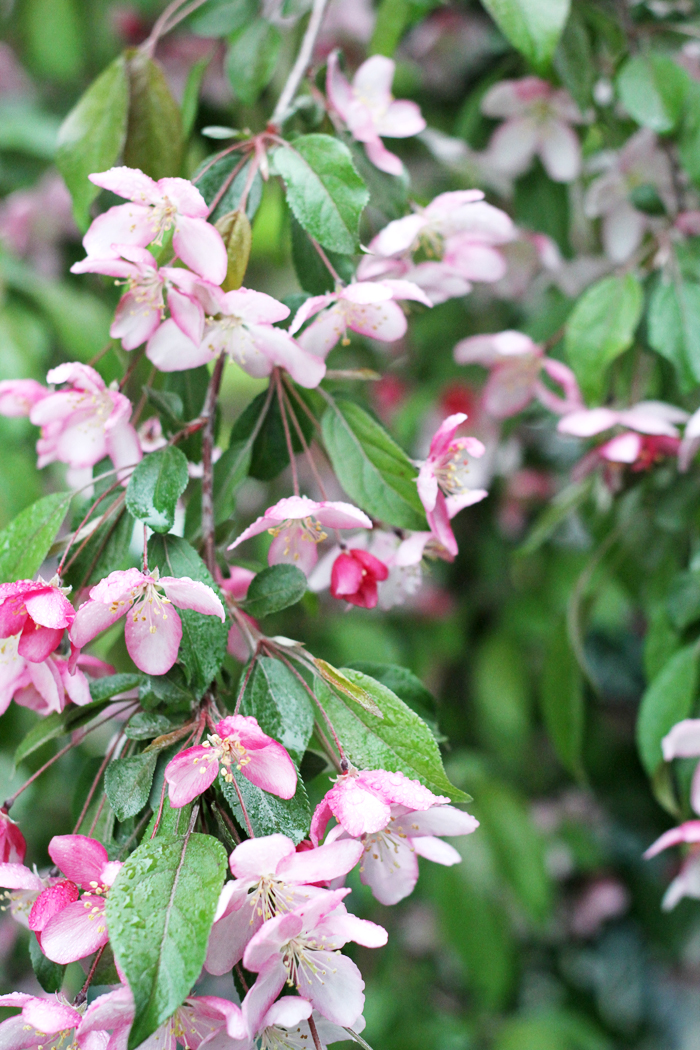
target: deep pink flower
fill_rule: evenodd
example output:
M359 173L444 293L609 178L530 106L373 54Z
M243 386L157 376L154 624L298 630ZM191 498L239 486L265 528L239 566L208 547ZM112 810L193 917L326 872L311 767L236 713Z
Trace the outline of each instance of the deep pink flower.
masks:
M262 924L278 914L292 910L324 891L312 886L318 882L325 882L345 876L359 861L363 850L357 843L335 843L298 853L291 839L281 833L247 840L233 851L228 861L234 880L223 887L208 946L206 968L211 974L220 975L231 970L242 958L247 945Z
M66 659L51 652L43 661L37 662L26 659L17 652L22 635L15 635L0 641L0 714L4 713L12 700L43 715L64 710L68 700L80 706L91 702L89 682L81 667L87 667L94 673L98 668L106 669L107 673L114 672L110 666L91 657L79 655L76 666Z
M215 781L221 766L223 778L229 782L233 781L232 766L257 787L285 799L291 798L296 791L297 775L294 764L284 747L261 730L256 719L251 716L234 715L225 718L215 725L214 732L205 744L189 748L175 756L166 767L165 776L169 786L170 804L177 809L187 804L204 791Z
M378 601L378 582L388 579L389 569L383 562L365 550L355 548L343 551L337 557L332 566L330 589L333 597L363 608L374 608Z
M56 866L66 875L66 880L48 888L37 897L29 916L29 924L40 939L42 951L52 961L63 964L79 960L91 954L107 943L108 937L105 914L105 898L123 863L110 860L106 850L98 841L82 835L53 836L48 848L49 853ZM77 886L84 890L79 900Z
M221 601L212 589L205 584L188 578L160 577L157 569L149 575L133 568L113 572L90 590L90 599L78 608L70 635L73 646L78 650L122 617L126 616L125 639L128 652L137 667L147 674L164 675L176 661L182 634L182 623L174 607L193 610L206 615L216 615L225 621L225 612Z
M0 1007L20 1007L22 1012L0 1023L0 1046L5 1050L44 1050L47 1041L57 1047L62 1045L71 1046L74 1042L76 1029L82 1021L82 1013L55 996L45 998L32 996L26 993L17 992L0 996ZM106 1043L106 1038L92 1043L84 1050L100 1050Z
M395 64L392 60L380 55L374 55L362 64L355 74L351 85L340 71L337 51L328 57L326 89L329 103L345 123L355 139L364 144L368 158L378 169L393 175L402 175L403 165L398 157L387 150L381 141L382 137L410 138L425 129L426 123L415 103L405 100L395 101L391 93Z
M60 643L64 630L72 625L75 617L75 611L65 595L70 589L61 588L59 579L56 575L48 582L39 577L36 581L26 580L0 584L0 639L8 639L12 636L19 635L16 652L28 661L40 664Z
M298 339L299 345L316 356L324 359L341 338L347 343L347 329L383 342L393 342L401 338L407 330L407 319L395 300L416 300L429 307L433 304L422 289L407 280L385 280L373 282L355 282L335 292L308 298L298 310L288 332L293 336L311 316L323 311L317 319L302 332Z
M296 565L308 575L318 560L317 545L328 537L324 529L372 528L372 522L363 512L349 504L341 501L314 501L306 497L295 496L282 499L270 507L229 546L230 551L249 538L267 531L274 537L268 552L269 565L284 563Z
M336 1024L350 1027L362 1012L364 1004L364 983L356 965L337 951L350 940L368 947L380 947L386 943L387 933L382 927L347 913L341 901L349 891L341 889L320 894L295 910L277 916L264 923L247 946L243 961L245 968L260 975L256 984L261 986L257 1009L262 1013L266 1012L287 981L326 1018Z
M206 364L223 352L249 374L257 378L268 376L275 367L283 367L301 387L315 388L325 375L325 366L319 358L303 349L288 332L274 326L274 322L286 319L290 309L269 295L245 288L225 293L219 289L201 283L193 289L203 306L205 317L204 333L200 342L193 342L171 318L163 323L149 340L147 356L162 371L180 371Z
M471 436L456 438L456 433L459 428L468 418L465 413L455 413L444 420L432 438L428 458L421 462L417 482L419 496L428 515L434 513L440 497L461 497L469 493L472 497L471 503L484 498L488 493L482 489L470 490L467 485L467 477L470 467L468 456L479 458L486 452L482 442Z
M91 182L133 202L113 207L93 221L83 241L88 256L99 259L120 256L119 246L130 245L144 248L151 244L162 244L164 234L173 228L173 248L178 257L194 272L217 285L223 281L227 268L227 254L221 236L214 226L207 222L208 206L197 188L190 181L180 178L164 178L156 182L139 170L126 167L115 167L105 172L89 175Z
M454 349L454 360L459 364L480 364L490 369L491 374L483 392L484 410L499 420L519 413L536 397L549 410L560 415L573 412L584 406L573 371L561 362L544 356L542 348L521 332L509 330L494 334L469 337L457 343ZM553 381L561 386L564 396L556 396L540 379L543 369Z
M26 841L17 824L12 820L4 809L0 809L0 864L12 863L23 864L26 852Z

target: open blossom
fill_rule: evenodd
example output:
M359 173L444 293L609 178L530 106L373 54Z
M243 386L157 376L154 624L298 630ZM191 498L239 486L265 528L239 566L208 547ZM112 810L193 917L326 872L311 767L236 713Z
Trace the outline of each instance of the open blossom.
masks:
M388 941L386 931L380 926L347 913L341 902L350 890L340 889L319 895L292 911L276 916L264 923L249 943L245 951L243 962L245 968L260 975L256 984L261 983L260 1008L267 1010L287 982L322 1015L335 1024L350 1027L361 1014L364 1006L364 983L357 967L351 960L337 951L350 940L368 947L380 947Z
M456 413L445 419L432 438L428 458L421 463L417 482L418 492L432 532L439 536L446 535L445 522L451 533L447 500L458 501L460 509L480 501L489 494L483 489L468 489L467 478L470 466L468 456L479 458L484 454L485 448L482 442L471 436L455 438L456 431L467 419L466 413Z
M335 292L308 298L298 310L289 331L293 336L309 318L323 311L298 337L299 344L310 353L324 359L341 338L347 343L347 329L383 342L393 342L401 338L407 330L406 317L396 301L412 299L430 307L433 303L420 288L411 282L402 280L387 280L374 282L355 282Z
M133 568L126 570L115 570L90 590L90 599L78 608L70 634L72 645L78 650L122 617L126 615L125 638L127 651L138 668L148 674L164 675L176 661L182 634L182 622L174 607L194 610L205 615L219 616L223 623L226 615L221 601L212 589L203 583L188 578L160 577L157 569L148 575Z
M700 899L700 820L689 820L661 835L644 853L645 859L650 859L664 850L673 846L684 844L690 845L691 849L683 861L679 872L669 885L662 902L663 910L672 910L683 897Z
M312 1015L321 1046L348 1039L348 1032L345 1027L330 1022L313 1010L311 1003L298 996L287 995L268 1005L268 997L260 994L257 982L246 995L240 1008L232 1003L227 1004L227 1026L208 1038L203 1045L209 1050L254 1050L258 1046L265 1050L301 1050L314 1044L308 1020ZM365 1028L364 1018L360 1016L352 1024L352 1030L358 1034Z
M55 575L50 582L38 577L37 581L25 580L0 584L0 639L8 639L12 636L19 635L17 649L18 655L32 662L42 662L60 643L64 630L72 625L76 613L66 596L71 588L61 588L59 577Z
M39 895L47 888L65 880L48 876L39 876L36 872L17 861L0 862L0 885L5 891L0 897L5 899L7 903L2 907L8 907L13 919L26 928L34 904Z
M162 372L181 371L208 363L221 353L225 353L247 373L257 378L268 376L275 367L285 368L297 383L308 388L316 387L325 374L325 366L319 358L301 347L286 330L274 327L274 323L289 317L290 309L269 295L249 289L243 288L225 293L212 286L199 283L193 291L202 303L205 316L204 334L199 342L193 341L172 318L165 321L148 341L147 356Z
M535 398L551 411L562 416L584 406L573 371L561 362L544 356L543 350L526 335L517 331L507 330L493 335L479 335L466 338L457 343L452 354L457 364L479 364L489 368L491 373L483 392L483 405L486 412L498 419L507 418L521 411ZM563 397L554 394L540 379L542 370L563 389Z
M164 178L156 182L139 170L126 167L117 167L88 176L92 183L132 202L112 207L93 221L82 243L88 255L99 260L121 255L118 246L131 245L144 248L151 244L162 245L164 234L173 229L173 248L177 256L194 272L217 285L223 281L227 270L227 254L222 238L214 226L207 222L208 206L197 188L190 181L180 178Z
M165 772L171 806L179 808L187 804L204 791L214 782L220 770L224 779L230 783L233 779L232 766L254 785L281 798L290 799L296 791L297 777L295 766L285 748L261 730L256 719L251 716L233 715L225 718L216 724L207 742L182 751L169 762Z
M30 379L0 380L0 415L12 418L29 416L32 408L39 401L50 394L49 390L37 381Z
M575 411L563 417L556 428L562 433L582 438L592 437L618 426L625 429L586 454L575 468L576 476L583 477L601 462L630 465L633 471L647 470L662 457L678 455L681 445L680 434L677 425L688 419L688 413L664 402L646 401L637 404L628 409L616 410L605 407Z
M95 675L114 672L112 667L93 657L79 654L76 667L70 661L52 652L43 661L37 662L25 658L17 652L22 635L15 635L0 640L0 714L4 713L12 700L43 715L64 710L68 700L80 706L91 703L89 682L81 667L86 667Z
M296 565L307 574L312 570L318 559L317 544L326 539L328 534L323 529L372 528L372 522L363 512L349 504L341 501L314 501L306 497L295 496L282 499L270 508L241 534L227 549L233 549L249 538L267 531L274 537L268 552L268 565L283 563Z
M559 182L570 182L579 174L581 167L581 151L579 141L570 125L583 122L581 114L568 92L554 88L547 82L532 75L521 79L500 81L487 91L481 103L482 112L490 118L504 118L504 122L495 132L487 148L488 161L509 176L516 177L529 169L535 156L539 156L550 178Z
M345 876L358 862L362 853L357 843L333 843L297 853L291 839L281 833L244 841L230 855L229 864L234 880L223 887L209 941L205 966L210 973L220 975L230 971L242 958L247 944L262 925L277 914L290 911L323 891L311 885Z
M328 57L326 87L329 104L339 115L357 141L364 144L368 158L380 170L396 176L403 174L403 165L399 157L387 150L381 141L382 137L402 138L414 136L426 128L426 123L417 104L406 100L395 100L391 93L395 64L391 59L376 54L359 66L351 85L340 71L337 51Z
M374 608L378 602L378 583L387 580L390 571L383 562L365 550L353 548L339 552L333 564L331 575L330 588L333 597L363 608Z
M57 996L43 998L20 992L0 996L0 1007L21 1007L21 1013L8 1018L0 1024L0 1045L7 1050L44 1050L45 1045L70 1047L75 1045L75 1033L82 1020L82 1013ZM85 1050L104 1050L108 1039L100 1035L85 1045Z
M122 257L101 259L89 256L70 267L73 273L94 272L118 278L127 285L127 290L120 300L110 331L111 338L120 339L125 350L132 350L149 340L164 319L166 303L174 322L188 338L197 343L202 339L204 327L204 308L192 291L200 279L186 269L175 267L158 268L155 258L147 249L130 245L114 245Z
M12 820L4 809L0 809L0 864L13 863L22 864L26 853L26 842L22 833L17 824Z

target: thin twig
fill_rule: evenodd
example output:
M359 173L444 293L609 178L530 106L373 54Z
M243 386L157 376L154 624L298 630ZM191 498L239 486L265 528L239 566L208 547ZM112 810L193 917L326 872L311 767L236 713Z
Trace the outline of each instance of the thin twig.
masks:
M312 1015L310 1015L307 1020L314 1044L316 1050L324 1050L320 1040L318 1031Z
M337 284L343 285L344 283L333 266L324 250L316 239L309 235L308 236L311 243Z
M73 1005L78 1006L85 1002L88 990L107 945L105 943L97 952L86 978L86 980L83 986L76 996Z
M297 58L280 95L270 121L271 125L276 126L280 125L291 104L310 63L317 36L320 29L327 2L327 0L314 0L312 11Z
M78 527L73 533L69 540L57 570L59 577L62 571L65 560L72 545L82 529L87 523L100 502L120 486L120 482L116 481L101 495L93 502L87 513L80 523ZM97 527L94 527L89 536L93 535Z
M232 782L234 786L244 818L250 839L254 838L255 836L242 796L240 789L235 777L232 777Z
M207 0L193 0L189 3L184 0L172 0L156 21L149 36L140 46L140 51L152 58L159 40L165 33L169 32L180 22L195 10L204 4Z
M257 649L250 661L242 683L239 690L233 716L238 715L243 695L255 666L257 658Z
M294 451L283 399L283 394L280 376L278 368L275 368L274 374L278 395L278 402L285 435L285 439L291 466L293 485L295 496L299 497L300 493L299 484Z
M211 216L231 184L248 159L247 154L237 163L224 181L214 197L208 209L207 216Z
M72 834L77 834L81 825L87 814L88 810L103 774L122 738L122 734L120 731L116 736L115 740L102 761L89 791L82 809L74 827Z
M230 817L225 812L214 800L211 800L210 804L217 820L221 820L225 825L234 842L235 845L240 845L241 841L239 833Z
M306 441L301 427L287 395L283 388L280 392L284 399L299 440L302 445L305 454L311 470L319 487L322 498L326 500L327 496L323 482L312 455L311 450Z
M216 571L215 552L215 526L213 496L213 447L215 412L226 355L222 352L216 362L209 385L202 414L206 421L202 438L202 463L203 467L201 497L201 519L204 542L204 560L213 577Z
M125 501L125 494L122 494L115 500L103 514L94 528L82 542L65 565L65 569L68 570L100 528L116 510L121 510Z

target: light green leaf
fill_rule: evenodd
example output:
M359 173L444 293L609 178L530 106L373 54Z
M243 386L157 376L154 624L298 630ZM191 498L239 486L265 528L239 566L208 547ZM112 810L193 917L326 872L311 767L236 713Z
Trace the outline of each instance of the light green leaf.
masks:
M246 105L253 105L270 81L275 70L282 39L279 29L263 18L258 17L234 33L229 39L229 47L225 64L226 73L237 98Z
M71 193L76 221L81 230L86 230L90 220L89 207L100 190L87 179L89 174L106 170L115 164L122 150L126 138L128 103L128 82L125 59L119 55L90 86L63 122L59 134L56 163Z
M660 133L668 132L674 129L680 119L689 82L688 74L667 56L656 53L634 55L626 61L617 78L617 89L621 103L633 119L639 124Z
M177 447L166 446L146 455L133 472L128 484L126 494L126 505L132 516L142 521L155 532L166 533L174 526L176 503L187 486L189 479L187 460L184 454Z
M158 756L156 752L146 752L141 754L113 760L106 768L104 782L105 791L109 802L118 820L123 821L137 814L144 808L148 801Z
M193 834L185 837L158 838L143 843L124 863L107 898L106 913L115 958L125 975L134 996L135 1016L130 1033L128 1047L133 1050L156 1031L182 1003L200 974L205 958L208 939L225 874L226 856L223 846L212 835Z
M546 71L556 48L569 14L570 0L482 0L484 6L494 19L511 44L538 70Z
M364 183L356 171L348 148L339 140L327 135L312 134L296 138L291 145L277 149L273 155L274 167L284 180L287 190L287 200L296 219L319 243L333 251L350 254L359 250L359 222L362 211L370 198Z
M324 443L339 481L349 496L368 514L395 527L418 530L426 528L425 515L418 496L416 483L417 471L404 452L381 426L364 409L350 401L340 399L327 409L322 419L322 432Z
M566 354L585 396L593 402L598 402L605 388L606 370L611 363L632 344L643 306L643 292L638 280L632 273L621 276L605 277L588 288L577 302L567 324L565 338Z
M137 740L150 740L167 732L173 728L172 724L166 716L146 711L139 711L131 717L124 729L124 734L128 739Z
M648 336L650 345L659 353L673 364L682 390L687 393L692 391L700 379L700 286L685 280L679 280L668 284L660 282L655 288L650 300L648 316Z
M284 746L296 764L300 765L308 744L313 728L315 713L309 694L289 668L279 660L261 656L257 661L245 689L241 703L241 713L255 717L263 731Z
M74 0L25 0L21 7L25 34L30 60L40 75L48 80L71 81L82 73L87 55L83 30L83 14Z
M541 677L540 700L542 715L549 738L556 754L563 766L575 777L580 780L583 774L581 759L584 724L584 699L581 673L568 640L566 626L563 622L559 628L552 632L548 645Z
M183 95L181 108L182 134L183 142L187 141L192 133L197 115L199 103L199 94L204 76L211 60L211 56L206 56L193 64L188 74Z
M168 83L160 66L137 48L126 53L129 88L129 107L126 140L124 146L124 162L127 166L138 168L156 180L166 176L179 176L182 153L182 123L180 111L171 93Z
M642 763L648 774L652 776L663 761L661 741L675 724L691 714L696 696L698 681L698 653L695 645L688 645L676 652L649 685L641 700L636 728L637 744Z
M257 574L252 580L248 589L245 605L246 612L255 618L261 618L282 610L297 603L304 595L307 586L306 575L294 565L280 564L268 567Z
M0 534L0 581L9 582L33 577L43 562L67 512L71 497L70 493L54 493L40 499L21 512Z

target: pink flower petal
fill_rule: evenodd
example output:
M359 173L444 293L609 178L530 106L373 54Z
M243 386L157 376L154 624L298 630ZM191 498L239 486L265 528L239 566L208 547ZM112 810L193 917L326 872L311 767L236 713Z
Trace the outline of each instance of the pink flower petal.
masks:
M107 605L126 603L136 597L141 588L150 582L151 578L135 568L125 570L115 570L97 584L90 589L90 598Z
M204 330L204 311L200 303L194 298L172 287L168 293L168 305L173 319L181 330L192 342L199 344L203 338ZM155 326L152 331L147 334L149 338L155 330Z
M448 843L443 842L440 838L429 836L421 836L412 841L413 847L418 855L444 866L452 866L461 862L462 858L458 851Z
M160 371L171 372L187 370L207 363L216 355L207 344L206 336L199 345L184 334L173 319L169 318L161 324L148 341L146 356Z
M510 177L516 177L524 173L530 167L538 145L539 134L537 122L529 117L515 117L501 125L494 133L489 143L486 154L489 163Z
M42 891L34 903L28 917L28 927L34 931L42 931L52 917L68 905L78 900L80 895L78 887L71 880L62 880Z
M312 849L287 855L278 865L277 874L286 881L306 885L318 882L330 881L345 875L359 862L363 852L362 844L352 839L344 839L331 843L322 845Z
M456 557L458 550L457 543L449 523L450 519L448 507L442 492L438 492L437 498L434 510L426 514L428 524L433 535L451 557Z
M127 651L138 668L145 673L153 675L165 674L176 661L182 636L182 622L174 607L146 600L137 603L128 611L125 624L125 638Z
M153 301L140 297L135 291L130 291L123 296L118 305L115 314L115 318L110 328L110 337L121 340L123 348L129 351L134 349L150 338L157 328L161 321L160 309Z
M20 638L18 648L18 655L31 662L41 663L52 653L61 642L63 635L63 629L54 629L36 625L28 618Z
M40 877L21 863L0 863L0 887L11 889L24 889L40 893L44 890L44 884Z
M370 887L375 898L381 903L388 906L395 904L411 894L417 882L419 873L417 856L411 846L405 841L395 842L390 852L384 849L378 850L372 837L368 836L360 870L360 881Z
M540 140L539 151L543 165L549 176L554 181L565 183L573 181L581 170L581 148L577 135L565 122L551 119L540 132Z
M42 932L41 943L44 954L54 962L65 964L79 960L91 954L108 942L108 936L104 911L104 898L89 896L67 906L51 919Z
M372 523L366 514L354 506L343 501L324 501L316 505L315 511L311 512L323 526L334 529L372 528Z
M649 859L666 849L672 846L684 843L692 844L700 842L700 820L691 820L669 830L661 835L644 854L644 859Z
M249 329L255 348L266 357L271 364L284 368L299 385L310 389L315 388L323 378L326 370L324 362L306 350L285 331L271 326L255 324Z
M224 622L226 614L221 601L212 588L201 582L192 580L188 577L175 578L171 577L161 577L160 582L164 589L166 596L173 604L182 609L192 609L202 614L218 616Z
M306 534L305 530L300 526L294 524L283 529L273 539L268 550L268 562L270 566L277 564L290 564L297 567L308 576L315 566L318 559L317 545Z
M364 984L359 969L348 957L329 951L316 951L312 953L315 969L323 971L328 975L322 983L305 968L299 968L297 988L301 996L309 1001L327 1019L344 1027L352 1025L364 1008Z
M218 759L211 749L201 746L196 746L185 750L174 757L166 766L165 777L169 787L169 795L170 803L173 808L180 808L190 802L209 787L217 777L219 769Z
M53 661L47 660L43 663L28 663L28 670L33 686L46 705L47 711L61 712L65 705L65 690L59 673Z
M272 739L266 747L256 751L250 755L250 762L242 767L242 773L250 782L268 792L284 799L289 799L295 794L297 783L297 775L295 766L284 747Z
M23 1007L22 1016L25 1021L40 1031L48 1033L54 1033L76 1027L82 1019L81 1014L70 1006L60 1002L55 998L44 999L36 997L28 1000Z
M158 191L176 205L178 212L182 215L202 219L206 218L208 211L208 207L201 193L195 185L189 180L177 177L167 177L159 180L157 184Z
M393 342L403 337L407 329L406 317L399 305L393 299L385 302L363 306L354 304L348 307L345 314L348 327L362 335L384 342Z
M411 137L418 134L426 128L426 122L417 104L408 100L395 100L390 103L385 114L375 122L375 128L380 136L389 137Z
M696 757L700 756L700 719L684 719L676 724L662 740L662 748L664 760L669 761L678 758Z
M218 977L227 973L242 959L248 944L263 924L263 916L251 907L255 900L249 900L239 909L230 913L213 924L209 940L205 965L206 971Z
M57 587L48 586L25 598L25 604L27 611L33 620L39 625L50 628L62 628L69 627L74 618L75 612L71 604L65 596Z
M112 168L107 171L90 175L89 178L92 183L117 195L132 200L138 200L145 205L158 203L161 199L162 194L157 183L139 169L122 166Z
M134 467L143 459L143 453L137 433L133 426L127 422L121 422L107 431L107 451L117 471L117 478L122 485L128 482Z
M378 138L365 142L365 151L370 161L380 170L388 174L396 176L401 176L404 170L402 162L398 156L387 150L380 138Z
M277 871L279 865L287 858L292 858L296 856L294 844L285 834L272 834L260 838L250 839L243 842L232 852L229 863L230 869L236 879L246 879L256 881L264 875L274 875Z
M340 339L344 336L346 327L346 316L344 310L337 304L331 308L321 313L314 322L307 327L299 336L297 341L304 350L318 358L324 360Z
M48 395L47 389L35 380L5 380L0 383L0 415L8 417L20 417L27 416L34 405Z
M181 214L177 216L175 232L173 238L173 247L178 256L189 268L217 286L221 284L226 275L228 263L227 252L219 231L203 218L194 218Z
M73 834L53 837L49 843L48 852L57 867L71 880L87 890L94 888L93 883L101 884L104 867L110 861L107 852L103 845L96 840L83 835Z
M288 331L291 336L294 336L308 319L313 316L325 307L336 300L336 296L332 294L328 293L322 295L310 297L298 309Z
M133 245L145 248L153 240L153 231L150 219L152 210L146 206L131 203L113 207L96 218L91 225L83 240L83 245L88 255L103 259L115 257L119 254L114 245L119 244Z

